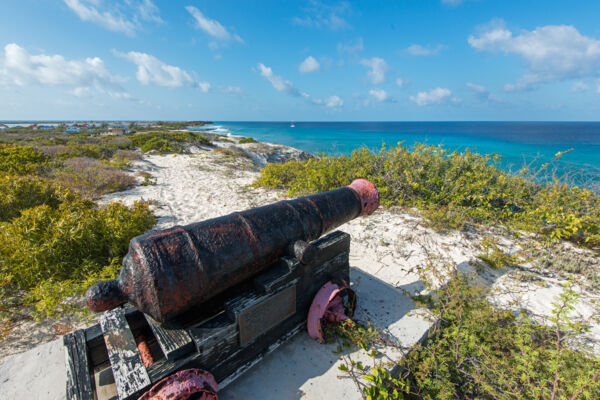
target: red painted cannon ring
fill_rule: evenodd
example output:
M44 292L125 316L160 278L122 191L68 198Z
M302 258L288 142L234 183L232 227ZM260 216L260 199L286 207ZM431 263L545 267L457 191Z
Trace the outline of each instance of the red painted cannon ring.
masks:
M344 281L339 284L329 281L317 292L309 310L307 321L307 329L310 337L324 344L325 340L323 333L323 322L338 322L349 319L353 316L356 305L356 294ZM344 303L344 297L348 300Z

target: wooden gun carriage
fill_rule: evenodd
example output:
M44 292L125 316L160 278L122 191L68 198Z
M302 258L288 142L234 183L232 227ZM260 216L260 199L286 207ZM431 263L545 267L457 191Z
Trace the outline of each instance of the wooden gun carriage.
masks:
M217 399L217 390L224 387L306 326L311 337L323 342L322 323L351 318L356 302L354 294L348 287L350 235L339 231L323 235L355 217L372 213L378 207L378 194L372 183L359 179L348 187L245 211L191 225L148 234L132 239L119 278L94 285L86 294L88 305L93 311L103 311L98 324L64 336L67 366L67 399L149 399L177 398Z

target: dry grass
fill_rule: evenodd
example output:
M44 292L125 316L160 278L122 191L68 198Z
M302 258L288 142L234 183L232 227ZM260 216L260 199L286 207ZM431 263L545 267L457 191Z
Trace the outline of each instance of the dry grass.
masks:
M87 157L77 157L66 160L64 168L54 172L54 178L71 188L79 192L84 196L92 199L97 198L106 193L123 190L136 184L135 178L124 172L106 165L95 159Z
M117 150L113 156L113 157L117 157L127 159L132 161L136 160L140 160L142 159L142 155L138 152L133 150L124 150L121 149Z
M37 146L37 149L46 155L53 155L63 153L67 153L71 152L71 150L68 146L62 145L51 145L49 146Z

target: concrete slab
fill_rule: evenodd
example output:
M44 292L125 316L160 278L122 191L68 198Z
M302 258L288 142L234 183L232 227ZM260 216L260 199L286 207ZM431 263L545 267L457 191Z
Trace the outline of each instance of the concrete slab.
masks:
M37 400L61 400L65 398L66 380L65 352L61 338L45 344L23 353L8 357L0 364L0 400L26 399Z

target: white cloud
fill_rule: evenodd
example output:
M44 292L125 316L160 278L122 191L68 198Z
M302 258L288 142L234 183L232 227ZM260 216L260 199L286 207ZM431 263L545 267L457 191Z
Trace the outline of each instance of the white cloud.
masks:
M350 13L350 5L346 2L342 2L333 5L329 4L325 4L317 0L310 0L311 7L306 10L306 14L302 17L295 17L291 19L293 23L300 26L321 28L324 27L334 31L348 29L352 26L347 22L343 16Z
M369 91L369 93L376 101L380 102L384 102L390 100L390 96L389 95L385 90L381 89L373 89Z
M469 82L465 85L472 90L480 101L484 101L496 103L503 103L504 101L500 98L487 90L484 86L475 84Z
M401 88L407 85L408 82L405 80L401 78L397 78L396 81L396 85Z
M4 53L0 60L0 81L21 86L32 84L55 86L75 86L75 91L80 94L84 94L84 89L91 86L116 88L122 79L112 74L106 67L102 59L95 57L82 60L68 60L60 55L31 55L23 48L14 43L4 46Z
M364 45L362 37L360 37L355 41L357 42L338 43L337 46L337 51L340 53L346 53L351 54L365 50L364 49Z
M428 46L426 47L423 46L418 44L413 44L406 49L406 51L412 55L417 56L429 56L438 54L444 47L443 45L439 44L436 46L432 48Z
M291 82L278 75L274 74L271 68L266 66L262 63L258 63L257 67L261 75L269 81L272 85L275 90L283 92L296 97L300 96L299 91L295 88Z
M130 36L134 35L136 30L141 27L139 20L144 20L162 23L159 13L158 7L150 0L128 0L124 2L101 2L97 0L64 0L65 4L78 15L81 20L91 22L99 25L111 31L124 33Z
M167 64L155 57L145 53L131 51L127 53L122 53L117 51L113 51L116 56L123 58L137 65L136 77L139 82L145 85L152 84L172 88L186 86L199 88L202 92L206 92L210 90L210 84L207 82L199 82L191 76L188 72L178 67Z
M581 81L578 81L574 82L570 90L570 91L575 93L584 92L589 90L589 86L585 83Z
M88 87L76 87L76 88L68 92L71 94L77 97L90 97L92 94L92 92L90 88Z
M128 93L126 92L115 92L109 91L105 93L109 94L108 95L116 99L132 100L136 100Z
M211 89L211 85L209 82L203 81L201 82L197 82L197 86L203 93L207 93Z
M313 57L312 56L308 56L302 63L300 63L298 68L300 73L305 74L315 72L320 70L320 65L318 61Z
M440 104L445 102L449 99L452 94L450 90L446 88L436 88L426 92L420 92L415 96L410 96L410 100L417 104L419 106L424 106L436 104Z
M340 109L343 105L343 100L335 94L324 99L313 98L309 93L297 90L291 82L280 76L275 74L270 67L268 67L261 63L257 63L257 67L259 72L263 77L269 81L275 90L282 92L294 97L300 97L313 104L320 105L324 105L329 108Z
M227 42L235 41L240 43L244 43L243 39L237 34L232 34L216 20L207 17L199 10L195 7L191 6L185 6L186 10L193 16L196 21L196 27L202 30L211 36L217 39Z
M150 0L141 0L137 5L137 9L141 18L150 21L154 21L158 23L163 23L163 21L160 17L160 13L158 7ZM127 3L131 2L129 0Z
M582 35L574 26L560 25L550 25L539 27L532 31L523 31L516 35L506 28L502 21L494 21L477 36L471 35L468 39L469 44L478 51L501 52L508 54L515 54L523 59L527 67L527 72L514 84L505 85L506 91L529 89L541 83L547 82L591 77L600 75L600 40Z
M243 89L239 87L229 85L231 86L229 86L222 88L222 92L226 94L235 95L241 95L245 93Z
M374 57L370 59L362 59L360 63L365 66L369 67L371 69L368 73L369 78L373 84L379 84L384 82L389 68L387 64L384 59L378 57Z
M336 95L332 95L325 99L325 106L329 108L339 109L339 108L343 107L344 103L342 99Z

